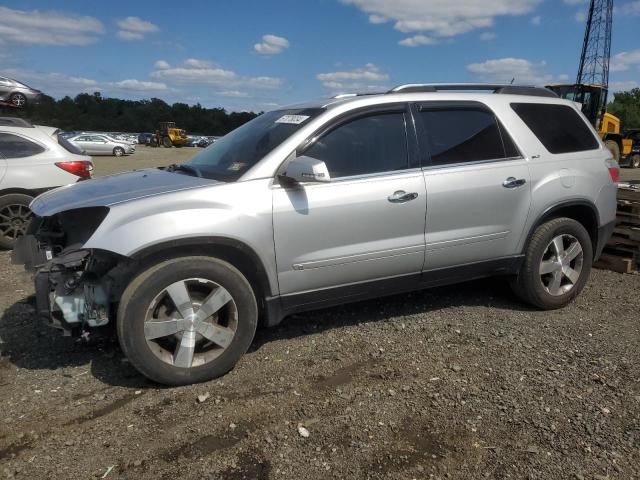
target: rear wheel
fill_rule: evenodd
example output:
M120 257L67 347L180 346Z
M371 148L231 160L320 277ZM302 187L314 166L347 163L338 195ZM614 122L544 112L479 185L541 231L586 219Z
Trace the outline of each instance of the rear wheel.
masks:
M611 151L613 158L616 162L620 162L620 148L617 142L613 140L606 140L605 143L606 147Z
M119 341L124 352L132 364L144 375L157 382L170 385L181 385L206 381L225 374L233 367L250 346L255 333L258 315L256 300L250 285L244 276L229 263L209 257L184 257L160 263L144 272L134 279L123 294L118 312L117 324Z
M170 138L168 137L163 137L162 142L164 147L169 148L173 146L173 144Z
M117 157L120 157L124 155L125 153L124 149L120 147L115 147L113 151L113 155Z
M593 253L591 240L585 228L577 221L567 218L558 218L547 222L536 229L531 238L525 256L525 260L517 277L512 283L513 290L521 299L541 309L555 309L567 305L582 291L588 279L592 265Z
M630 162L630 167L633 168L640 168L640 154L636 154L632 156Z
M10 194L0 197L0 248L11 249L14 245L17 238L25 234L27 227L32 215L29 205L33 197L23 194Z

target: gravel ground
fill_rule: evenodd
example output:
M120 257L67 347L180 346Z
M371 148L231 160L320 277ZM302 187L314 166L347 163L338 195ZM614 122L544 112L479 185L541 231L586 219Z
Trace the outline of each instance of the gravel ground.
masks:
M492 279L296 315L274 329L259 331L252 347L232 372L217 381L186 387L166 389L145 380L127 363L114 340L107 338L71 339L35 322L32 281L19 268L10 265L8 252L0 256L0 478L229 479L349 478L432 479L640 479L639 276L595 270L583 294L566 309L550 312L532 310L515 300L502 279ZM96 158L98 175L135 167L174 163L198 151L194 149L142 149L126 159Z
M640 276L594 271L585 292L567 309L551 312L534 311L517 302L500 279L475 282L293 316L275 329L259 331L251 350L232 372L217 381L186 387L167 389L147 382L126 362L115 342L108 339L73 340L35 323L31 281L0 254L0 405L0 473L9 478L215 478L226 479L351 478L640 479L640 391L639 344Z

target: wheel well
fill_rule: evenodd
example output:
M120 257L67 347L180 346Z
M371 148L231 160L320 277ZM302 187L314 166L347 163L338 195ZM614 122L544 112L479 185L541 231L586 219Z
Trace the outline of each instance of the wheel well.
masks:
M253 289L259 308L263 310L266 298L272 295L267 273L257 254L249 247L242 242L221 238L217 239L188 240L183 242L172 242L151 247L135 254L133 258L138 264L135 275L160 262L176 257L200 255L214 257L229 263L239 270L249 282Z
M22 194L30 196L35 198L35 197L44 192L48 190L46 189L36 190L36 191L19 188L7 188L9 189L4 189L0 191L0 196L12 194Z
M553 219L563 217L570 218L582 224L587 231L591 239L594 253L598 242L598 217L594 206L586 203L579 203L565 204L554 207L543 214L541 218L535 223L531 230L529 237L530 239L532 233L541 225Z

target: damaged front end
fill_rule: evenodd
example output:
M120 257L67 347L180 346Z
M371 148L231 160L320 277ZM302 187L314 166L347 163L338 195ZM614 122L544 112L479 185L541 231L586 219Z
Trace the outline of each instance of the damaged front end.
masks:
M12 263L24 265L26 270L34 274L38 316L49 325L64 331L65 335L78 335L89 329L106 326L114 315L113 307L123 288L121 279L125 278L129 263L127 258L104 250L84 249L83 245L97 229L108 213L108 207L89 207L61 212L49 217L34 217L25 236L19 238L12 254Z

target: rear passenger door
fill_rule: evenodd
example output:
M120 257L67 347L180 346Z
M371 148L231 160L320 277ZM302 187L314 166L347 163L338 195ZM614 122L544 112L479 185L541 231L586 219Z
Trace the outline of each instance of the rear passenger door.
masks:
M414 106L418 136L423 154L423 172L427 193L425 270L463 265L508 257L517 254L518 244L523 232L531 202L530 177L527 161L521 154L506 130L487 106L477 102L431 102Z

